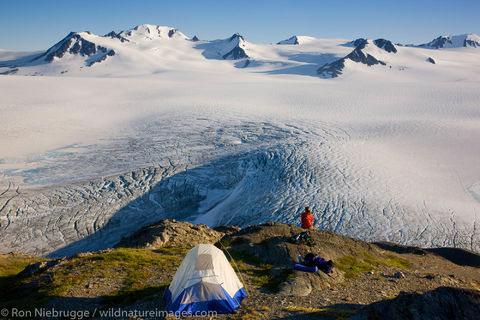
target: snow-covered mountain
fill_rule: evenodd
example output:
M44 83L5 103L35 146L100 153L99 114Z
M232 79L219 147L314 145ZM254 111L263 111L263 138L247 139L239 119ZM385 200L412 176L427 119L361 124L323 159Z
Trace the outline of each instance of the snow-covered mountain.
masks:
M328 78L328 77L332 78L337 77L342 74L343 70L349 62L358 63L371 67L370 66L379 64L385 66L385 62L379 60L369 53L370 52L371 44L368 40L362 38L354 41L352 43L356 48L346 56L340 59L322 66L317 71L320 76ZM389 53L396 53L397 51L394 45L390 41L382 39L378 39L373 41L376 47L384 50Z
M175 28L151 25L142 25L117 33L113 31L103 36L96 35L89 32L71 32L63 39L41 54L29 57L31 59L19 58L0 62L0 67L4 68L3 73L31 75L78 74L78 72L88 72L89 68L111 59L116 53L121 53L121 58L109 65L122 69L121 64L136 64L140 67L145 56L152 58L151 49L163 45L165 41L180 42L187 41L187 37Z
M473 48L480 47L480 37L475 34L461 34L463 35L444 36L440 36L428 43L419 45L417 47L434 49L449 48L474 47Z
M116 37L120 39L124 39L135 42L140 43L146 40L149 41L153 41L159 39L180 39L184 40L189 39L183 33L176 29L171 27L165 26L161 26L145 24L143 25L139 25L132 29L120 32Z
M314 40L315 40L315 38L307 36L296 36L296 35L284 40L280 41L276 44L283 45L281 44L292 45L296 45L308 43Z
M39 63L43 62L50 63L56 60L64 59L68 60L77 57L84 58L85 64L89 67L96 63L103 61L108 57L115 55L115 51L97 44L86 39L94 40L95 37L91 37L91 33L85 32L75 33L77 32L72 32L63 39L45 52L26 63L26 65Z
M236 33L229 38L222 40L217 40L208 42L207 44L201 47L205 49L204 53L205 57L216 59L233 60L237 60L251 57L246 53L250 50L248 49L249 44L240 34Z
M460 61L448 53L435 53L424 51L425 48L456 47L462 44L473 47L478 46L478 36L468 35L440 38L431 43L417 47L397 46L387 39L366 40L362 38L351 41L340 39L318 39L306 36L295 36L274 44L258 44L247 42L244 37L237 33L228 38L201 42L195 35L192 39L173 27L150 25L139 25L134 28L117 33L113 31L103 36L96 35L89 32L73 32L44 52L28 55L11 53L8 59L2 59L0 54L0 74L86 76L124 76L154 74L171 70L199 70L241 68L246 72L257 72L276 74L293 74L329 78L360 72L388 72L395 78L398 71L416 78L416 73L432 74L431 64L434 60L438 72L445 76L452 73L445 69L454 68L450 61ZM358 68L359 63L366 66L384 65L388 68ZM466 52L462 54L470 61L472 53ZM465 68L472 68L471 63L464 63Z

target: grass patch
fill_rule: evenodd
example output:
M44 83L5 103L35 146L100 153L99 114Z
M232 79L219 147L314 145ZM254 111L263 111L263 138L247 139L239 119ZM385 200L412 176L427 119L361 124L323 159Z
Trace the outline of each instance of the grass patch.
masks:
M32 263L39 262L47 259L20 255L16 255L6 254L0 256L0 278L12 276L16 275L20 272L25 269L25 267Z
M218 243L215 245L221 249L228 247L230 247L243 244L247 242L248 241L241 237L230 237L226 239L216 242Z
M358 274L367 272L376 269L373 265L369 263L363 262L351 256L343 256L337 260L334 264L334 266L341 270L345 272L345 278L350 279L355 278Z
M349 279L354 278L359 274L374 270L381 265L390 267L395 268L408 269L411 267L407 260L393 255L387 255L386 258L382 259L377 258L365 251L359 249L358 253L362 256L362 261L352 256L346 256L342 257L335 262L335 267L345 272L345 278Z
M295 275L291 269L283 269L276 275L272 275L271 272L273 265L263 262L256 256L246 251L238 251L232 250L230 253L236 262L240 272L248 274L250 283L254 285L259 286L268 291L274 293L278 292L280 284Z
M17 275L22 271L30 264L46 260L46 259L38 257L34 257L23 255L16 255L6 254L0 256L0 299L4 307L8 307L12 305L8 302L15 296L16 288L23 283L21 278Z
M361 254L364 262L370 264L374 266L377 266L382 265L395 268L408 269L411 267L407 260L403 258L393 255L387 255L385 259L380 259L376 258L372 255L364 251L361 250L357 251Z
M337 320L345 320L355 315L358 310L348 310L332 308L313 308L294 306L290 306L285 308L285 310L295 312L301 312L321 317L335 318L333 319Z
M364 262L367 263L371 265L378 265L379 261L379 260L372 255L365 251L361 250L357 251L361 254Z
M189 248L173 247L168 247L153 251L148 249L120 248L109 251L76 256L58 265L53 269L47 270L26 279L18 279L14 286L10 282L8 301L9 305L23 306L31 308L44 306L52 297L63 297L73 288L82 288L93 279L95 283L99 279L112 279L116 283L122 284L120 289L111 288L111 292L102 298L102 302L106 305L114 304L123 306L159 293L167 287L168 283L160 283L155 277L159 274L163 274L167 271L176 270Z
M249 264L261 265L263 264L267 265L267 264L263 262L260 258L253 254L247 251L243 250L230 250L230 255L237 261L243 262Z
M394 256L395 255L388 255L386 259L384 259L380 260L380 264L391 267L401 268L402 269L406 269L404 270L411 268L411 266L409 262L406 259Z
M0 298L8 292L8 288L12 286L17 280L17 275L22 271L30 264L42 261L47 259L20 255L16 255L6 254L0 256Z

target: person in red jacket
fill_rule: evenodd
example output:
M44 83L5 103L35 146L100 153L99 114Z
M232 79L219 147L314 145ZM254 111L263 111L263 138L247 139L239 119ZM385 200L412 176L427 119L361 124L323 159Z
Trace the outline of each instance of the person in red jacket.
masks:
M308 229L313 227L313 223L314 217L312 213L311 212L310 207L307 206L301 216L302 228Z

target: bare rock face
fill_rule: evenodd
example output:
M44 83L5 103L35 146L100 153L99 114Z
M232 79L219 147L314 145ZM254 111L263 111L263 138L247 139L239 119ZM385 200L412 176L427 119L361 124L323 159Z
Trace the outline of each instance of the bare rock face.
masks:
M374 39L374 44L378 47L385 50L387 52L392 53L396 53L397 51L396 47L395 46L391 41L384 39L376 39L375 41Z
M480 292L478 291L448 287L440 287L424 294L414 293L412 294L402 293L395 299L378 302L370 305L351 318L356 320L379 319L385 319L394 320L399 319L426 320L430 319L443 320L477 319L480 312Z
M302 276L300 273L300 276L296 276L293 278L286 281L280 285L279 295L296 296L300 296L302 297L307 296L311 293L313 288L311 280L308 276Z
M214 230L203 224L195 225L191 223L177 221L173 219L164 219L157 223L145 227L136 232L133 235L123 238L115 247L142 247L154 249L166 246L194 246L201 243L215 243L226 234L223 232Z
M355 45L355 49L350 53L342 59L336 60L330 63L326 63L317 70L317 72L320 76L328 78L333 78L337 77L342 74L342 72L345 67L345 61L350 60L354 62L364 64L368 66L372 66L378 64L386 66L386 63L363 51L368 43L368 41L362 38L360 38L352 42L351 44ZM375 44L379 47L389 52L397 52L392 43L386 40L382 39L377 39Z
M53 267L62 261L60 258L59 260L41 261L34 263L30 264L22 271L19 274L20 277L28 277L45 269L51 268Z

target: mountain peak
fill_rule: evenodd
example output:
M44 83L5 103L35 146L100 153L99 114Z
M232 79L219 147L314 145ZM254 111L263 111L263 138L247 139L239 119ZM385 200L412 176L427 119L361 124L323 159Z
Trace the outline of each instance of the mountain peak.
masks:
M277 42L278 45L296 45L300 44L298 40L298 38L296 35L284 40Z
M380 39L382 38L374 40L374 44L379 48L383 49L387 52L392 53L390 52L396 53L397 51L396 47L394 45L391 41L384 39Z
M313 40L315 40L315 38L308 36L301 36L295 35L287 39L277 42L277 45L299 45L304 44Z
M348 45L354 45L355 49L343 58L337 60L330 63L325 64L317 70L317 74L318 74L322 77L329 78L333 78L337 77L342 74L345 67L345 63L348 59L353 62L363 64L369 66L380 64L385 66L386 63L376 58L370 54L363 51L369 43L369 41L363 38L359 38L347 44ZM396 49L391 42L387 40L383 39L378 39L373 42L376 46L388 52L396 52ZM393 51L388 51L392 49L389 45L393 46Z
M175 28L167 26L162 26L147 24L141 24L143 25L138 25L131 29L123 31L119 34L122 37L127 39L130 38L135 38L139 40L145 39L152 40L160 38L169 39L167 38L172 38L189 39L185 35Z
M238 40L238 41L242 40L240 41L245 41L243 37L243 36L238 33L236 33L232 35L229 40L230 41Z
M223 49L224 54L222 55L223 59L231 59L236 60L245 58L249 58L249 57L245 51L246 42L244 38L238 33L237 33L233 35L228 39L228 43Z
M43 61L50 63L57 59L61 59L67 54L79 56L87 58L85 62L87 66L91 66L95 63L101 62L109 56L115 55L115 51L96 44L91 39L97 36L91 34L88 30L84 32L71 32L64 38L41 55L31 61ZM111 32L109 36L114 35Z
M115 38L120 40L122 42L129 42L129 40L123 37L119 34L118 35L115 31L111 31L110 33L104 35L104 37L109 37L113 39Z
M433 49L450 48L471 47L475 48L480 47L480 37L475 34L462 34L460 35L446 35L440 36L432 40L431 42L419 45L416 47L428 48Z
M90 32L70 32L66 37L50 48L43 55L38 58L45 57L45 61L52 62L56 58L61 58L67 53L74 54L78 54L84 56L88 56L96 53L97 49L95 43L85 39L84 35L86 34L90 35Z

